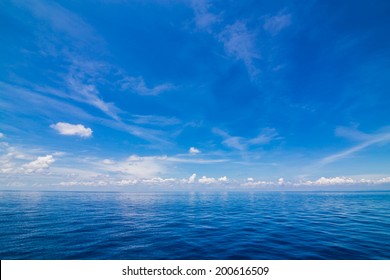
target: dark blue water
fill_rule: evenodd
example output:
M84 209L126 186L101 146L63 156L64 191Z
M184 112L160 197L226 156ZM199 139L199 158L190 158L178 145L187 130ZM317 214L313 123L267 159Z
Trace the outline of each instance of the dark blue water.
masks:
M263 192L243 193L232 192L220 193L106 193L84 192L0 192L0 259L7 259L390 259L390 192L309 192L267 193Z

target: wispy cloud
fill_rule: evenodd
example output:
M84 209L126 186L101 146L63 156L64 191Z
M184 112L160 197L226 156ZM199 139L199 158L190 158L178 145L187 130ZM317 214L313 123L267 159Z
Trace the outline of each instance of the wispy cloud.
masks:
M232 136L226 132L218 128L213 128L213 132L223 138L222 144L228 147L241 151L246 151L250 146L255 145L265 145L278 138L278 132L273 128L264 128L259 135L253 138L249 138L249 139L237 136Z
M253 77L259 74L259 71L255 65L255 60L260 59L260 54L258 49L256 46L256 38L257 34L253 31L249 30L246 25L243 21L237 21L233 24L227 25L222 32L218 34L218 39L223 43L226 53L236 59L243 61L248 70L249 74Z
M263 26L264 30L268 32L272 35L276 35L291 24L291 16L292 15L281 12L279 14L272 16L265 16L264 18L264 22Z
M256 66L256 60L260 60L261 56L256 41L258 35L256 31L249 29L244 20L238 20L231 24L232 23L227 24L223 16L223 12L218 13L214 13L210 11L213 6L210 1L207 0L195 1L191 1L191 6L194 11L195 18L195 22L197 29L206 31L212 35L215 39L217 41L223 44L226 54L230 57L236 60L241 61L244 63L251 78L256 78L260 71Z
M13 0L16 4L30 11L38 19L46 21L52 29L68 36L75 42L90 46L91 45L95 45L103 41L89 24L84 21L81 17L57 3L50 1L29 0L25 1Z
M118 175L119 174L130 176L132 178L151 178L166 173L166 167L162 161L157 157L142 157L135 155L133 155L121 161L111 161L112 163L105 161L101 164L97 163L97 167L102 171L107 172L107 171Z
M68 97L74 100L85 103L97 108L112 118L118 120L119 118L118 113L120 110L112 103L108 103L102 100L99 96L100 94L95 85L91 84L87 84L80 80L73 77L69 77L66 82L66 84L70 93Z
M172 126L180 124L181 122L178 118L174 117L169 117L153 115L132 115L131 119L130 119L133 123L141 125L162 126Z
M390 132L386 131L372 134L365 134L354 129L338 128L336 130L336 135L342 136L348 138L352 138L355 140L360 140L360 143L352 147L325 157L319 162L322 165L328 164L345 158L351 155L367 148L374 145L381 144L386 144L390 143Z
M83 138L86 138L91 137L93 132L92 129L88 128L81 124L71 124L62 122L58 122L58 123L50 125L50 127L56 130L59 134L64 135L72 135L79 136Z
M197 28L202 29L209 31L211 31L212 26L216 23L220 21L221 21L221 16L213 13L208 10L212 7L212 4L207 0L192 0L191 5L194 11L195 15L195 23L197 27Z
M134 92L140 95L149 96L155 96L160 94L160 93L172 90L176 88L173 84L169 83L167 83L156 85L151 87L146 85L145 81L143 77L125 77L124 79L120 81L122 90L129 90Z

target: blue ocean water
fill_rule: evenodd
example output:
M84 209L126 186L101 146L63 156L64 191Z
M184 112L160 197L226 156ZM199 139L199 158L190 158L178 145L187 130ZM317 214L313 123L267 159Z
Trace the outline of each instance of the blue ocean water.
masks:
M7 259L390 259L390 192L220 192L216 193L206 192L128 193L86 192L19 192L1 191L0 196L0 259Z

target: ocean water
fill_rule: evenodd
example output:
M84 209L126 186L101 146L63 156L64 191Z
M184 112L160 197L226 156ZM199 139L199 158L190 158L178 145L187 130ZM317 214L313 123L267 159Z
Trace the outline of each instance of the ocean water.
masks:
M118 193L96 192L18 192L0 191L0 259L288 259L390 259L390 192L218 192Z

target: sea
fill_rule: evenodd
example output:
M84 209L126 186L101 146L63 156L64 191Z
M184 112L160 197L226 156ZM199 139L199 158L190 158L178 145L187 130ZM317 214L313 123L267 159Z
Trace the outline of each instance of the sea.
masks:
M119 192L58 192L0 191L0 259L17 259L34 260L43 259L76 260L91 259L108 260L177 260L208 259L227 260L231 259L284 260L351 260L360 259L367 260L390 259L390 192L263 192L259 191L233 192L195 192L191 191L143 193Z

